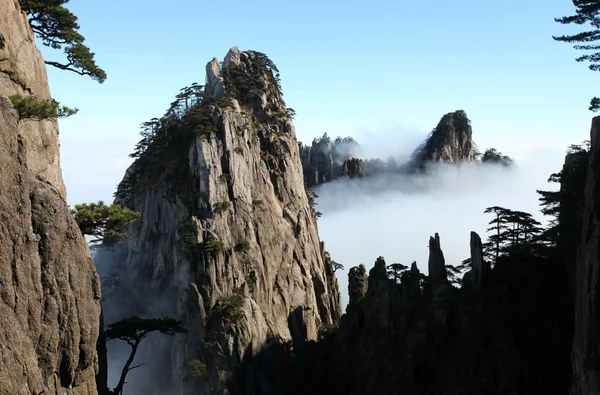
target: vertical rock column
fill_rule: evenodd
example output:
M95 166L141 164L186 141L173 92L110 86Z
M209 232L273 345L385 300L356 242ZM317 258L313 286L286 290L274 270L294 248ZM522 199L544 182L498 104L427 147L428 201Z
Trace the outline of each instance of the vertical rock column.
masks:
M481 239L477 233L471 231L470 236L470 249L471 255L472 273L471 278L472 286L473 290L477 293L481 293L483 287L484 277L486 273L485 263L483 259L483 252Z
M576 298L575 331L572 355L574 381L572 395L591 395L600 394L600 265L599 261L600 249L600 117L595 117L592 122L591 135L591 147L585 193L585 206L583 220L582 242L578 254L576 273Z
M433 288L437 285L447 284L448 282L444 256L440 244L440 239L437 232L434 237L430 237L429 244L429 255L428 266L430 282Z

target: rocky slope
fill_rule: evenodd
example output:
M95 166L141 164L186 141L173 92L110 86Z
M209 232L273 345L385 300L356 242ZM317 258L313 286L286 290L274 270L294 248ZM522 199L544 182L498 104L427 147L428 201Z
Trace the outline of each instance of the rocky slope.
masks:
M316 222L304 188L302 169L295 132L279 89L277 69L264 54L251 51L241 52L235 47L229 51L221 67L216 58L208 63L205 93L192 110L163 120L160 128L170 128L167 149L152 144L130 168L120 186L117 200L142 214L119 256L126 273L121 273L122 295L129 303L128 313L153 316L165 314L182 320L190 333L154 343L153 360L146 369L160 369L165 382L151 384L145 393L196 394L222 394L225 388L234 393L268 393L273 384L265 364L276 364L275 360L260 360L253 358L269 344L301 343L318 337L319 329L335 323L340 315L339 295L332 267L319 240ZM203 369L190 370L190 360ZM161 365L163 356L168 363Z
M33 95L40 99L48 99L50 95L44 62L34 43L34 38L25 16L20 10L16 0L0 0L0 269L0 394L96 394L95 376L97 368L96 341L98 334L100 310L100 285L87 245L70 213L65 200L65 190L59 165L58 125L56 121L20 120L7 97L14 94Z
M591 145L585 190L585 206L583 216L583 226L581 242L577 256L577 266L575 272L575 332L572 355L574 380L572 391L572 395L590 395L600 393L600 269L599 255L600 239L600 223L598 211L600 207L599 191L600 185L600 117L595 117L592 122L591 133Z

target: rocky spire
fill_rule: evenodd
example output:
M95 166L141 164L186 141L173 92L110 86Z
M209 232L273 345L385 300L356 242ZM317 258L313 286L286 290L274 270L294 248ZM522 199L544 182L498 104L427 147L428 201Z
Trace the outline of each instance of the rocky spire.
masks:
M232 386L253 382L258 392L262 385L269 386L269 379L256 376L262 372L250 358L269 342L317 340L319 327L331 325L339 318L339 294L331 265L320 245L316 221L306 195L295 130L279 88L279 77L276 67L266 55L255 51L241 51L234 47L226 54L222 70L215 58L207 66L207 97L195 111L205 115L193 126L203 133L173 133L183 140L168 146L181 151L152 153L164 166L137 160L124 181L138 174L130 195L122 197L142 216L132 230L123 255L124 265L135 280L127 290L128 298L141 306L151 306L150 300L161 300L150 313L154 315L176 315L190 331L188 335L165 341L164 355L174 355L164 393L220 394ZM207 371L200 380L190 380L187 367L188 359L196 359L205 364ZM254 365L246 377L239 377L239 382L227 382L224 372L241 369L242 360Z
M342 176L353 177L361 177L365 175L364 165L363 161L354 157L359 145L351 138L337 138L333 140L326 133L320 138L315 138L310 146L306 146L299 142L300 154L306 185L311 187L334 180Z
M410 270L410 277L408 285L408 296L411 302L413 302L419 299L421 295L420 284L420 276L421 274L417 266L416 262L412 262Z
M444 162L449 163L470 162L474 162L474 144L472 138L472 130L469 119L464 111L460 110L452 113L445 114L426 141L413 153L413 167L418 169L423 167L427 162Z
M341 170L341 174L343 177L356 178L365 177L365 164L363 160L356 158L349 158L344 161Z
M369 271L369 284L373 281L386 280L388 279L387 275L387 271L386 264L384 257L379 256L376 261L373 268Z
M432 286L444 284L448 283L444 256L440 244L440 239L437 232L434 237L430 237L429 244L429 257L428 264L429 276L430 282Z
M483 249L481 240L479 236L476 232L470 232L470 247L471 259L472 273L470 278L473 290L477 293L481 292L487 272L486 264L483 259Z
M349 306L353 306L359 302L363 299L367 291L368 287L368 278L366 274L366 270L365 265L361 264L357 267L353 267L349 270L348 277L348 286L349 302Z

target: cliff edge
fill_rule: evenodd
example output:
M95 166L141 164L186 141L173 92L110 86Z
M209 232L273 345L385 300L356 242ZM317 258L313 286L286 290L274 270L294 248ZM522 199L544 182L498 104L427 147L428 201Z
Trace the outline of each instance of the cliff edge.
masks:
M65 190L59 164L58 126L55 120L20 120L8 97L14 94L33 95L40 99L49 99L50 95L44 62L34 43L34 37L25 15L15 0L0 0L0 322L0 393L13 395L50 393L91 395L96 393L95 375L97 368L96 342L100 315L100 284L86 243L65 202Z

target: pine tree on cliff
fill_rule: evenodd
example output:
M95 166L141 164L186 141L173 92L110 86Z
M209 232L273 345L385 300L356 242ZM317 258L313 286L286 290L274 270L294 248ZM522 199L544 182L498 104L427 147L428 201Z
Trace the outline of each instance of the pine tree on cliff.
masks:
M589 23L594 29L587 31L572 35L565 35L557 37L552 36L556 40L571 43L584 43L575 45L574 49L588 51L596 51L576 58L578 62L586 61L590 62L589 68L594 71L600 71L600 44L597 44L600 40L600 1L596 0L572 0L576 10L576 14L571 16L554 19L561 24L575 24L580 25ZM595 97L591 99L589 111L596 111L600 110L600 98Z
M98 67L94 59L94 54L84 43L85 39L78 31L80 27L77 21L77 17L63 6L70 0L19 0L20 8L27 13L29 23L36 36L41 39L43 45L56 49L64 48L67 62L45 61L45 63L63 70L73 71L78 74L89 76L100 83L104 82L107 76L104 70Z
M139 218L139 213L115 204L109 206L100 201L97 203L85 203L76 205L71 211L83 235L87 235L95 237L90 243L101 243L106 246L114 244L124 238L126 229L132 225Z
M488 223L492 226L486 230L492 232L484 246L486 255L494 257L496 263L500 257L522 252L530 252L537 248L538 236L542 231L541 224L530 214L525 212L512 210L497 206L485 208L484 213L492 213L496 216Z

